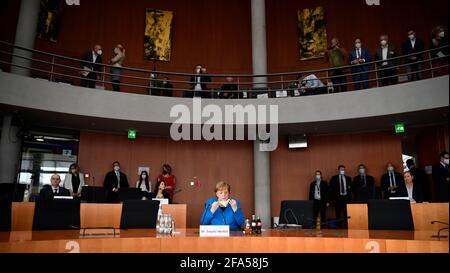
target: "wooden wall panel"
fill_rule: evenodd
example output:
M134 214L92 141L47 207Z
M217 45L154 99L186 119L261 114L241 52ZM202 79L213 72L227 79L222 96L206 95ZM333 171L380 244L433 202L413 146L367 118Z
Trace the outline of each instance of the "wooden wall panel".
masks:
M369 134L355 134L332 136L313 136L308 139L308 148L304 149L289 149L287 137L280 139L279 145L277 150L271 154L271 198L272 216L279 216L280 204L282 200L304 200L308 199L309 189L310 182L314 180L315 170L322 170L324 179L329 182L332 176L337 174L337 169L338 165L342 164L346 166L348 175L353 176L357 175L357 171L358 165L362 163L366 165L370 175L374 176L377 184L379 184L381 176L385 169L387 162L392 162L401 171L402 159L401 137L392 133L373 133Z

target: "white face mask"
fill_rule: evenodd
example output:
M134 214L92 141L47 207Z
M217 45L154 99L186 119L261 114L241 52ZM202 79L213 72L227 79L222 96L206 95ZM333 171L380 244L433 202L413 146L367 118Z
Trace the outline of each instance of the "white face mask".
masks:
M450 159L444 159L443 163L444 161L444 164L449 165L449 163Z
M410 40L414 40L415 39L415 35L410 35L408 36Z
M443 31L439 33L439 37L444 38L445 36L445 32Z
M142 177L141 175L142 179L146 179L147 175L142 175Z
M345 175L345 170L341 170L339 171L340 175Z
M393 172L394 171L394 167L389 167L387 169L389 172Z
M387 41L386 40L383 40L379 43L383 46L386 46L387 45Z
M321 175L316 175L315 179L317 180L315 181L320 181L321 179Z
M356 42L355 47L359 49L360 47L361 49L362 44L361 43L357 43Z
M202 69L196 69L196 73L199 74L201 70Z
M365 174L365 169L361 168L360 170L359 168L359 172L361 175Z
M102 54L102 50L100 49L101 50L97 50L97 55L101 56Z
M115 48L114 51L115 54L119 54L120 52L119 48Z
M220 201L219 203L220 203L222 207L227 207L227 206L229 202L228 200L224 201Z
M115 171L119 171L120 169L120 167L119 166L115 166L114 169Z

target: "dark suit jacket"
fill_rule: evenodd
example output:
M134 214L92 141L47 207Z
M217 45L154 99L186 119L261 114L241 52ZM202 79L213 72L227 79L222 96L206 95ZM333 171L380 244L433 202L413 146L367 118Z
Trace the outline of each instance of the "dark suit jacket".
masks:
M211 78L208 76L203 76L201 73L200 76L200 82L202 90L208 90L207 83L211 82ZM196 83L197 85L196 78L199 76L191 76L190 83L192 91L193 90L195 89Z
M384 193L384 199L389 199L389 197L400 197L404 196L404 191L406 190L403 176L399 173L398 172L394 172L397 188L395 193L391 195L391 193L388 189L390 186L390 181L388 173L383 174L381 178L381 187Z
M360 175L353 177L354 193L354 200L357 202L363 202L371 199L375 199L375 181L373 177L369 175L366 175L366 183L364 186L364 181Z
M364 59L366 63L371 62L372 60L371 56L368 49L364 48L361 48L361 54L360 59ZM353 73L358 72L368 71L370 66L362 64L357 64L359 65L353 65L351 69ZM353 60L357 60L357 56L356 49L355 49L351 51L349 55L349 65L352 65Z
M340 193L339 175L333 176L330 181L328 195L328 200L330 200L330 203L336 204L334 203L339 202L349 202L352 200L353 186L351 177L347 176L344 177L346 177L347 195L345 196L341 196Z
M443 202L444 202L448 201L449 185L449 169L444 167L441 163L437 163L439 164L434 165L432 169L432 175L434 183L435 190L436 196L436 201Z
M320 202L325 204L328 203L328 185L327 181L321 181L320 186L320 190L321 198ZM310 185L309 196L309 200L315 200L314 195L315 191L316 181L312 181Z
M430 199L430 195L428 183L428 177L424 170L420 169L416 167L414 167L410 169L410 171L414 178L414 190L420 190L422 197L422 201L429 201Z
M106 174L104 181L104 187L106 188L108 192L112 192L113 187L114 188L117 188L118 184L117 175L116 177L115 171L111 171ZM120 172L120 187L128 188L129 187L129 183L128 182L127 177L124 173Z
M93 62L92 50L84 53L81 59L86 62L82 62L81 64L81 68L86 67L94 71L101 72L101 67L102 66L98 65L102 63L102 56L97 56L96 60L95 61L95 65ZM99 73L91 72L90 72L88 76L88 77L92 78L96 78L98 74Z
M39 197L40 200L49 200L54 198L54 196L71 196L69 190L66 189L60 186L57 194L54 193L52 188L50 185L46 185L40 192Z
M407 55L416 53L421 52L425 50L424 42L422 40L416 39L414 48L413 48L410 40L409 39L403 43L402 48L402 53L403 55ZM422 60L423 60L423 54L415 54L417 55L412 55L414 56L418 59L414 60L412 60L408 57L405 58L405 62L408 63L416 62Z
M377 49L375 61L381 61L377 63L378 68L384 68L393 67L398 65L398 59L391 60L393 59L391 58L398 57L398 54L396 48L393 46L389 45L388 48L388 54L386 62L388 63L387 66L382 66L383 60L382 48L380 47Z

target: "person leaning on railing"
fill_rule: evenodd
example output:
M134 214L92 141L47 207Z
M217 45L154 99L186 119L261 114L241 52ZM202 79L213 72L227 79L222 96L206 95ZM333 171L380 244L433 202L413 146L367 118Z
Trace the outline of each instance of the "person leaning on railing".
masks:
M448 35L445 30L444 26L438 26L432 29L432 33L431 50L431 58L433 59L432 63L434 68L433 72L435 76L441 76L449 74L448 62L449 64L449 42ZM445 46L445 48L440 48Z
M122 45L118 44L113 50L114 57L111 59L110 63L113 67L111 69L111 79L113 90L113 91L117 91L120 92L120 83L123 63L125 58L125 50Z
M81 65L82 71L80 71L81 77L80 85L83 87L94 88L96 87L96 81L99 76L97 72L101 72L102 56L103 51L101 45L95 45L93 49L85 52L81 59L82 60Z

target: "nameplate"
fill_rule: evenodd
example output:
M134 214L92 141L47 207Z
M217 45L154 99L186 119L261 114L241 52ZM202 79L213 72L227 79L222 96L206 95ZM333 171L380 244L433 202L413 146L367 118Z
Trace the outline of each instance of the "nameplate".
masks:
M229 237L230 235L229 225L201 225L200 228L200 237Z
M71 196L54 196L54 199L62 199L71 200L74 198Z
M389 200L404 200L409 201L409 198L407 197L390 197Z

